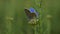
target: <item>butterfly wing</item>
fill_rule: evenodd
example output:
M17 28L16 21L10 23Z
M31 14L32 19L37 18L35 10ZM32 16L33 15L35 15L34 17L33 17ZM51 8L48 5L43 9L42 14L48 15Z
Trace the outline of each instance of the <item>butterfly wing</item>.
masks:
M37 11L33 8L31 8L28 10L32 13L30 14L34 16L31 17L35 17L38 18L38 14L39 15Z
M36 14L34 13L32 13L30 14L31 18L37 17L36 16Z
M25 9L25 12L29 20L30 18L31 20L31 12L27 9Z
M27 9L25 9L25 11L26 15L30 15L30 11Z
M34 8L31 8L28 10L29 9L25 9L25 12L28 18L28 19L32 19L34 17L38 18L36 17L38 17L38 13L36 12Z

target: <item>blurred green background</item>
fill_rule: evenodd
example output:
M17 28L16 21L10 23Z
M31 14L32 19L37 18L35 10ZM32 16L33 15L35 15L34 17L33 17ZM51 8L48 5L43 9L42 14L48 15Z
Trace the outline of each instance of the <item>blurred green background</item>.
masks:
M60 6L59 8L60 4L60 0L0 0L0 34L34 34L32 27L32 25L29 25L25 14L24 12L24 8L28 8L32 7L36 9L40 14L40 19L39 17L40 21L38 23L40 24L36 25L36 29L40 31L36 31L35 34L60 34ZM41 5L40 3L41 1Z

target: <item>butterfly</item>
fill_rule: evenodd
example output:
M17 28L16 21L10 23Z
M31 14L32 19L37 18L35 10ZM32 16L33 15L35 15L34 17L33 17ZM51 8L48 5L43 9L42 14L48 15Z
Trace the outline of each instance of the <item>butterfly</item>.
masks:
M27 16L30 23L33 23L31 22L36 23L36 21L38 17L38 15L39 15L37 11L33 8L27 9L27 8L24 10Z
M33 17L38 18L38 12L33 8L27 9L27 8L24 10L28 18L28 19L32 19L35 18Z

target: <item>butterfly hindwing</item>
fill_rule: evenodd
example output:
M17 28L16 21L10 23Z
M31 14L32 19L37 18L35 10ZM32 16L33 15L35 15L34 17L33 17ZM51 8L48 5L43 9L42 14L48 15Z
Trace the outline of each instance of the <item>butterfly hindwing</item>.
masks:
M31 13L31 15L30 15L32 18L37 16L36 15L35 13Z

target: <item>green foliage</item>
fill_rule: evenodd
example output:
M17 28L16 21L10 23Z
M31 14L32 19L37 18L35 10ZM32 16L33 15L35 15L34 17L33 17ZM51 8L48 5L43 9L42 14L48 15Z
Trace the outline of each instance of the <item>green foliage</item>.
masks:
M0 34L60 34L60 7L59 6L60 6L60 0L0 0ZM35 25L32 25L28 23L27 18L24 12L24 8L29 8L32 7L35 8L39 12L39 21L37 22L38 24ZM41 3L43 3L41 4ZM42 1L42 2L41 1ZM41 3L40 2L41 2Z

